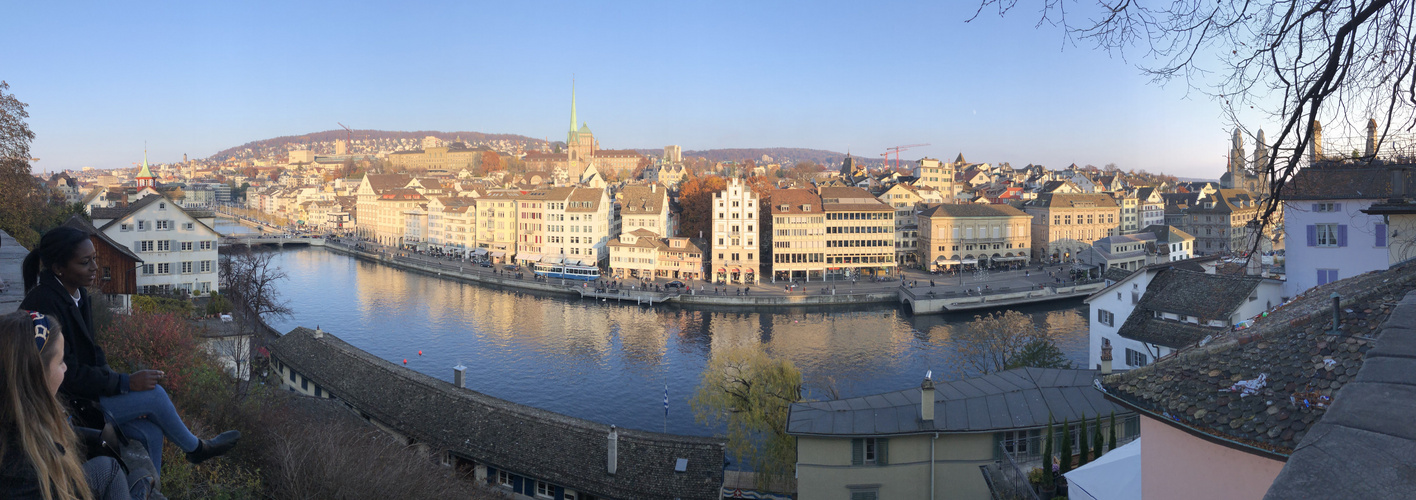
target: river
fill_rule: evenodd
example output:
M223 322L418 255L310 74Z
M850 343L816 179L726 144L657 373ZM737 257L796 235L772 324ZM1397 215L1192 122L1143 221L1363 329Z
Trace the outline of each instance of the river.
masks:
M656 308L504 290L454 282L369 263L319 248L281 249L275 261L289 276L277 286L294 315L270 321L281 332L300 326L321 328L372 354L450 382L454 365L467 365L467 387L493 396L589 420L626 427L693 435L711 435L715 428L695 423L689 403L709 356L731 346L761 344L772 355L789 360L803 372L810 398L825 398L824 381L832 378L841 396L850 397L915 387L930 369L937 381L966 375L952 358L954 334L965 331L972 314L914 316L893 306L732 310L660 306ZM1017 308L1059 338L1059 346L1075 363L1087 362L1087 309L1077 300ZM218 231L227 232L232 224L218 224ZM670 404L665 418L665 386Z

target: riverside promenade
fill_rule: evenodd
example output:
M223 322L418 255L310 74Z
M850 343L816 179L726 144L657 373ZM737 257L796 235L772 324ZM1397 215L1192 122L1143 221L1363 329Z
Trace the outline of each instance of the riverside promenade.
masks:
M668 303L690 306L785 307L876 304L900 304L916 314L929 314L1005 307L1083 297L1106 286L1104 282L1060 282L1057 276L1065 273L1065 266L1047 266L1041 271L1037 267L1008 271L981 271L949 276L906 270L901 276L880 281L826 281L726 286L695 280L686 281L687 288L668 288L669 279L617 281L605 278L592 282L535 277L525 266L511 269L501 264L486 267L459 259L439 258L366 242L343 242L327 239L324 249L409 271L413 271L449 279L492 286L578 296L589 299L650 306Z

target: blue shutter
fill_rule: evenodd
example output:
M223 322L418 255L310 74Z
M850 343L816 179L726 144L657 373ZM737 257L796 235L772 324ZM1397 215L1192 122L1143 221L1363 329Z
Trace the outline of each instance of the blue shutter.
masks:
M1319 269L1315 272L1317 272L1317 285L1319 286L1327 283L1326 279L1327 271L1323 269Z
M861 438L854 438L852 441L852 449L851 464L855 466L863 465L864 449L864 440Z
M1307 239L1307 246L1312 247L1316 246L1317 242L1316 225L1306 225Z
M1336 212L1341 212L1342 208L1342 204L1340 203L1334 203L1333 206L1333 211Z
M1313 202L1311 211L1314 212L1318 212L1320 208L1319 209L1319 204Z
M1347 247L1347 225L1342 224L1337 226L1338 232L1338 247Z
M1387 225L1379 223L1374 226L1376 235L1375 239L1377 247L1387 247Z
M889 464L889 453L888 449L889 439L884 438L876 439L876 465L881 466Z

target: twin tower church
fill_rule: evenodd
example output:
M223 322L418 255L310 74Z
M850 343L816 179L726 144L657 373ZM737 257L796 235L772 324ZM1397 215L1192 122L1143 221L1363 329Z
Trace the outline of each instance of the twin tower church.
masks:
M1242 189L1257 193L1266 193L1269 189L1269 179L1276 154L1269 149L1262 128L1257 132L1255 149L1252 156L1247 155L1244 145L1244 136L1240 128L1235 128L1233 135L1226 173L1220 178L1220 187L1228 189ZM1312 125L1313 135L1307 151L1310 164L1348 159L1341 155L1325 155L1323 149L1322 128L1320 122L1314 121ZM1378 134L1376 121L1372 119L1368 121L1365 148L1362 155L1367 158L1373 157L1377 152Z

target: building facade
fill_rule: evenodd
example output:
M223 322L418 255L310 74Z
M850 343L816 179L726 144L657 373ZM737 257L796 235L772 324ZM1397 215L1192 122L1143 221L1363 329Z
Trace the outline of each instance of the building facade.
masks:
M893 275L897 266L894 239L895 229L894 208L878 200L866 190L856 187L824 187L819 190L825 217L826 240L825 250L826 276L831 279L856 279L862 277L877 277Z
M759 234L757 226L759 221L759 202L757 194L739 178L734 177L729 179L725 189L714 193L713 204L713 225L711 265L714 269L712 276L715 282L730 284L754 284L758 282L759 272Z
M819 196L807 189L781 189L773 192L770 209L773 220L772 257L773 281L823 281L826 273L826 216Z
M210 225L162 196L150 195L127 207L110 209L96 209L92 217L93 223L108 239L133 251L143 262L136 275L137 293L148 294L181 292L203 294L219 289L220 283L217 267L217 245L219 236ZM202 214L210 223L214 223L214 217L209 212ZM113 273L125 272L120 269Z
M941 204L928 207L919 214L920 240L917 257L930 271L991 263L1025 263L1029 261L1031 238L1031 219L1029 215L1009 205L971 204Z
M1040 260L1070 260L1080 251L1091 246L1092 242L1115 234L1121 210L1112 196L1102 194L1079 194L1045 193L1024 205L1024 211L1032 217L1031 229L1033 258Z

